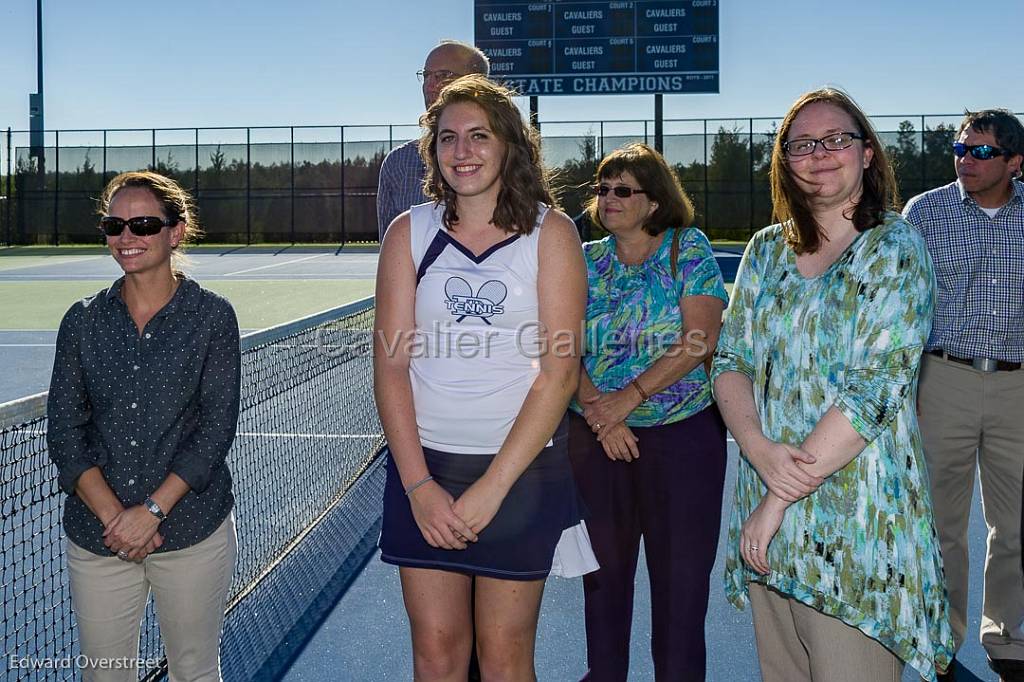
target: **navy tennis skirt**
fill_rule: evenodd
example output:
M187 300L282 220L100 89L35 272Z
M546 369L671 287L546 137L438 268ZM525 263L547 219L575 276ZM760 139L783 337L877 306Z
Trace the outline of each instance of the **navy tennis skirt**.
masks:
M379 544L384 562L400 566L435 569L509 580L534 580L546 578L551 569L555 549L564 530L578 524L583 516L582 503L577 494L567 450L567 428L564 420L550 446L542 450L509 491L493 520L465 550L437 548L428 545L416 524L393 459L388 450L387 477L384 494L383 524ZM434 480L456 499L486 471L495 455L455 454L424 448L426 465Z

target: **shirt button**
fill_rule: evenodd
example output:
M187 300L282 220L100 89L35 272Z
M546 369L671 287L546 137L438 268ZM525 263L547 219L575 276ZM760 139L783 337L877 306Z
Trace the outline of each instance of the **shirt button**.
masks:
M136 371L140 369L141 368L137 365L133 365L133 371Z
M146 333L145 336L146 339L150 339L151 338L151 334L150 333Z
M993 310L991 314L994 316L997 315L997 311L995 310Z
M135 484L135 480L133 479L129 479L128 484L129 486L133 486Z
M998 279L994 278L990 280L992 284L996 284Z
M137 407L137 403L133 402L130 407L133 409L136 409Z
M137 442L136 440L132 440L131 442L130 440L130 445L133 446L137 446Z

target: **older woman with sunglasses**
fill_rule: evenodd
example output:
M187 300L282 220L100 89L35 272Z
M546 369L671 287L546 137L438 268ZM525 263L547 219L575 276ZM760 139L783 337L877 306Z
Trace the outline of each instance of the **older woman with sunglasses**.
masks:
M589 512L587 524L600 569L584 577L589 680L625 680L628 674L634 581L641 537L644 543L652 592L652 652L657 680L703 680L706 666L704 630L710 574L716 555L726 458L725 427L712 401L704 361L714 349L727 296L719 268L704 233L691 225L694 215L691 202L661 155L644 144L631 144L608 155L597 167L595 197L589 208L591 219L611 236L584 245L589 279L584 366L570 427L570 454L577 482Z
M919 234L893 210L898 200L895 179L884 149L866 116L844 92L826 88L801 95L785 116L777 134L771 160L772 199L779 223L759 231L750 241L741 262L713 368L715 396L740 451L725 571L726 596L738 606L751 602L762 675L765 682L899 680L905 661L929 681L950 664L952 645L944 581L914 404L919 361L931 322L934 292L931 262Z
M236 554L231 477L224 460L234 437L239 406L240 353L238 324L231 305L175 269L179 248L198 232L191 198L171 179L146 171L115 176L102 193L100 226L111 254L124 273L112 286L74 304L61 322L48 401L48 451L58 470L60 488L68 495L64 516L72 605L78 625L81 650L89 662L82 671L85 681L134 681L141 619L152 590L172 680L219 680L219 636ZM128 661L127 668L104 661Z

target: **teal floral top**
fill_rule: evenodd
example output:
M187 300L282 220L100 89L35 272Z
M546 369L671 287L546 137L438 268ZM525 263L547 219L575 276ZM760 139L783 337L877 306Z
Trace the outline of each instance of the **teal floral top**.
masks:
M836 406L868 444L847 466L831 475L813 494L791 505L767 551L772 572L766 577L747 569L738 549L741 527L767 490L753 466L741 454L730 521L725 576L726 597L740 609L747 601L747 582L758 581L865 632L930 680L949 663L954 649L941 561L915 408L916 384L921 353L929 334L934 304L934 277L925 244L915 230L898 215L890 212L882 225L859 234L849 248L819 277L806 278L797 271L795 252L785 244L780 224L759 231L748 244L740 266L718 346L712 374L736 371L750 377L764 434L774 441L800 445L830 406Z
M672 275L671 244L675 229L665 230L658 250L640 265L625 265L617 258L615 236L584 244L588 274L589 288L584 345L584 367L598 391L607 392L621 389L650 367L682 334L682 317L679 302L680 297L696 295L715 296L729 302L721 272L706 236L697 227L681 228L675 280ZM625 421L627 425L643 427L676 422L698 413L712 401L709 381L703 363L699 365L670 387L656 394L633 411ZM574 400L570 407L579 414L583 411Z

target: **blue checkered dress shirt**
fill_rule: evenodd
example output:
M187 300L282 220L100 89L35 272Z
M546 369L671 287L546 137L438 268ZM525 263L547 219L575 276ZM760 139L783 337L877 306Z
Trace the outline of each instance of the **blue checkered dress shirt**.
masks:
M394 219L413 205L424 203L428 200L423 193L422 186L425 174L425 168L418 152L418 139L407 142L392 150L383 161L380 172L377 199L377 210L379 239L382 241L387 228Z
M1012 362L1024 362L1024 183L1014 180L1011 199L991 218L986 215L957 181L924 193L909 201L903 215L916 226L924 237L933 260L937 283L938 299L932 328L926 350L941 349L954 356L965 358L983 357Z

